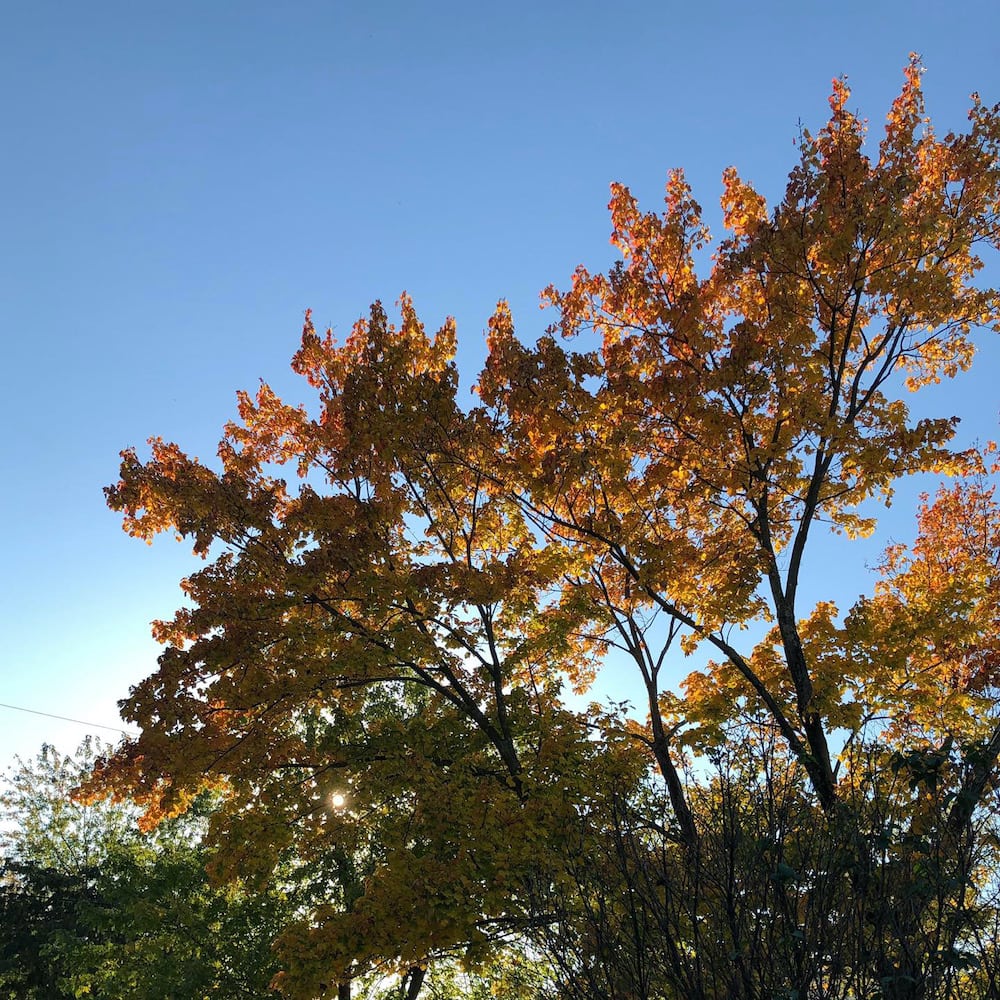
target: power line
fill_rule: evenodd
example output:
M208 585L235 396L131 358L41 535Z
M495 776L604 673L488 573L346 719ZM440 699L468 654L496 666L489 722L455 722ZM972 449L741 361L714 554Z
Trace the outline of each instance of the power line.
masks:
M119 728L100 724L33 709L4 703L0 703L0 707L45 717L78 724L90 727L97 728L119 733L126 736L136 736L137 732Z

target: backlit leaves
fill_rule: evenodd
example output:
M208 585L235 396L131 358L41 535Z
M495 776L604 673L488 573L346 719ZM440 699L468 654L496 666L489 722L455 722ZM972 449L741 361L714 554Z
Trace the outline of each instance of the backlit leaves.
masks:
M662 212L645 212L624 185L611 188L612 243L623 259L604 274L578 268L567 290L547 289L556 322L532 347L519 340L505 303L489 321L488 356L471 409L458 404L454 323L429 336L406 295L395 326L378 303L341 344L307 320L292 365L313 390L309 406L289 406L266 384L241 395L212 467L155 438L147 461L128 449L108 498L131 534L148 539L164 529L188 538L207 564L183 583L189 605L154 629L166 646L157 673L137 686L124 709L143 734L102 766L94 785L137 795L153 819L180 810L208 783L227 798L214 821L218 875L264 878L292 856L330 890L283 934L281 987L289 996L335 996L340 984L367 972L405 974L435 955L486 954L493 939L539 926L537 892L585 891L574 852L632 857L619 842L622 802L643 799L650 769L659 769L671 817L643 828L664 833L676 871L698 858L723 788L691 788L689 749L722 761L729 734L753 726L788 781L795 812L862 829L871 781L871 727L905 754L947 744L954 800L906 801L900 823L946 826L953 847L995 776L1000 731L994 718L997 518L989 481L971 479L922 507L917 545L888 552L882 584L843 618L829 600L803 610L799 594L813 532L830 528L849 538L868 535L900 476L914 472L975 473L977 457L951 450L955 419L913 416L902 394L968 368L975 329L1000 325L998 293L973 283L998 232L1000 113L974 102L967 133L937 138L924 114L919 63L913 59L876 149L842 79L835 82L826 126L802 135L784 194L772 207L731 167L722 177L723 239L714 242L683 173L670 173ZM571 708L563 690L584 691L604 663L633 675L643 703L638 716ZM776 899L808 892L802 864L756 852ZM620 929L629 921L609 903L589 897L567 921L600 911ZM677 662L696 651L708 655L681 685ZM698 913L677 918L697 940Z

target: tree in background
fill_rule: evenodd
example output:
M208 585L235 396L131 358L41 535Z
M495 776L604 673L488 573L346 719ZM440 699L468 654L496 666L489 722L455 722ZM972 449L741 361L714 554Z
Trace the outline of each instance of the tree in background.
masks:
M4 871L0 894L0 995L42 1000L89 995L111 998L244 998L274 996L267 985L276 971L270 944L290 909L281 893L261 891L251 893L236 884L219 889L210 887L205 869L208 855L201 843L207 801L199 802L184 819L163 825L152 835L139 832L136 809L131 803L102 800L82 804L72 794L90 774L97 755L111 749L88 737L73 755L62 755L47 744L32 762L19 761L0 796L3 824Z
M966 370L973 357L972 330L1000 324L998 293L975 286L980 249L998 243L1000 111L973 102L968 132L937 138L925 117L915 60L874 151L838 80L826 127L799 137L799 161L773 210L733 169L724 174L724 238L699 277L709 235L681 173L671 174L664 213L644 214L625 187L612 189L613 240L625 259L605 275L578 270L568 292L548 291L560 321L532 349L519 342L503 304L490 322L489 355L472 411L458 405L452 324L428 337L405 296L397 328L377 304L342 346L307 325L293 367L316 391L314 410L286 405L265 384L225 430L216 471L157 438L147 461L128 449L108 501L138 538L172 529L210 561L183 584L190 604L154 630L165 646L158 669L123 705L142 734L99 765L92 790L135 797L151 822L182 813L206 786L222 797L210 823L219 877L269 877L290 853L331 873L327 897L290 920L278 940L285 968L276 983L289 997L348 996L358 976L397 973L414 996L426 964L457 955L474 968L515 935L549 962L549 990L562 997L931 998L991 995L996 833L990 819L1000 754L995 640L998 549L987 455L952 451L953 418L913 419L901 394ZM922 510L917 546L888 552L881 584L844 617L829 599L804 609L799 595L816 531L864 536L899 477L921 471L970 477ZM602 665L635 672L647 717L574 708L563 689L585 690ZM699 648L709 660L677 689L667 682L675 662ZM290 463L301 481L293 488L279 474Z
M3 877L0 886L0 989L5 997L52 998L74 995L69 985L75 950L85 946L96 914L103 902L96 886L102 866L113 852L135 840L134 811L124 804L102 800L87 804L73 801L70 794L88 774L102 747L101 742L88 737L73 755L63 755L47 744L32 762L18 761L0 796L0 848L3 852Z
M114 803L106 798L87 803L73 800L72 793L90 773L96 759L113 748L92 737L86 737L72 756L60 754L52 745L44 744L34 760L26 762L19 758L0 795L0 849L8 860L34 864L70 875L98 868L115 848L136 837L135 810L126 803Z

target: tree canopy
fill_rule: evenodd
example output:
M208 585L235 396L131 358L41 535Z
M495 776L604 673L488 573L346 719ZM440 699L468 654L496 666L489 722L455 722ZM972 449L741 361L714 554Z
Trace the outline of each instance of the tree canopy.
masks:
M168 530L190 540L207 565L183 582L187 604L153 629L165 646L157 670L122 704L142 733L100 764L90 790L135 796L150 823L183 811L207 787L223 800L211 821L215 877L268 880L290 860L328 873L328 894L289 920L280 935L278 988L290 997L345 996L359 975L396 976L413 997L436 961L458 957L473 969L514 941L548 970L534 994L567 997L986 997L996 988L994 804L1000 747L996 645L998 530L991 451L955 451L955 418L912 416L905 394L968 369L977 330L1000 329L1000 295L977 283L982 251L998 246L1000 110L973 99L967 131L938 137L924 114L919 63L912 61L876 146L836 80L827 124L802 135L783 197L772 207L732 168L723 177L724 238L713 242L682 172L670 173L663 212L644 213L626 187L612 187L612 242L623 258L605 274L578 268L568 289L545 292L558 319L532 347L519 340L503 302L489 321L488 354L473 407L459 403L453 323L429 336L405 294L396 325L377 302L342 344L307 321L292 366L311 386L308 405L285 404L267 384L238 398L238 418L227 425L213 466L155 438L148 458L129 448L107 499L137 538ZM803 608L800 593L817 531L865 536L900 477L922 471L959 478L921 508L917 544L888 550L874 591L842 614L831 598ZM645 697L640 715L579 704L596 673L629 670ZM685 655L703 654L678 686Z
M17 1000L52 1000L95 995L110 1000L193 1000L277 997L268 984L277 970L270 944L293 910L282 885L249 894L239 882L222 887L210 885L205 871L209 853L200 840L208 803L202 798L183 818L161 824L154 834L144 835L137 829L137 810L130 801L81 803L72 799L73 790L89 776L97 754L111 749L88 737L71 756L45 745L34 760L18 762L0 794L2 865L0 869L0 996Z

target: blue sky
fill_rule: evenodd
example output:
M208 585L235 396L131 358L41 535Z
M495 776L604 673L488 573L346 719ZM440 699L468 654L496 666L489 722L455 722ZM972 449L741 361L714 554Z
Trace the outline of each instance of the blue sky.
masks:
M470 385L482 358L482 332L497 298L509 298L521 335L533 339L550 319L537 310L539 288L566 282L575 264L609 265L608 183L623 180L650 207L659 201L667 168L682 165L712 221L724 167L733 163L772 198L792 165L798 122L817 127L824 121L831 77L848 74L855 107L878 129L912 49L924 56L929 109L940 131L962 127L970 90L1000 101L1000 5L973 0L947 14L939 2L825 3L511 2L505 4L368 2L29 2L4 4L0 34L0 83L4 91L0 292L2 518L7 527L0 607L0 702L116 726L116 701L156 664L148 621L172 614L191 555L165 538L150 549L123 536L100 491L117 476L117 452L156 433L209 457L238 390L265 378L295 401L305 394L288 371L304 312L344 333L375 297L389 304L406 288L429 326L457 317L463 374ZM961 386L944 387L924 405L963 416L963 438L996 436L998 347L987 342L978 371ZM70 749L88 728L0 708L0 768L49 741ZM826 548L847 601L865 587L864 564L878 549ZM894 506L884 531L906 538L912 517L913 488Z

